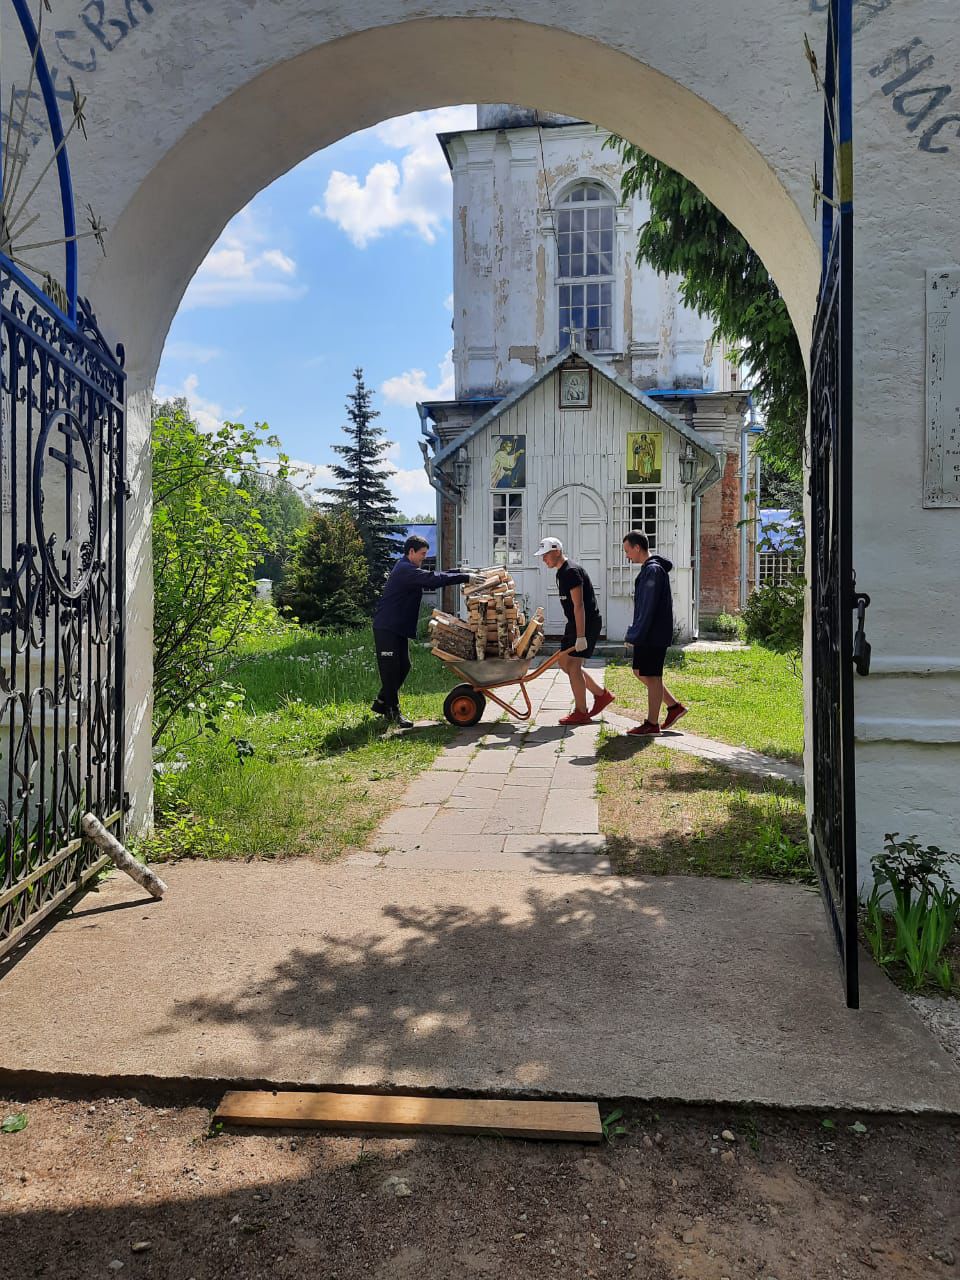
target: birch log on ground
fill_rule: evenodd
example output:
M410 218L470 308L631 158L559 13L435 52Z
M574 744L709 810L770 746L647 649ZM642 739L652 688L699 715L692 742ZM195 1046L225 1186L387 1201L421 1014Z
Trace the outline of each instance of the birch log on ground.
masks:
M119 869L123 871L143 887L156 899L161 899L168 886L150 869L135 859L101 822L94 814L88 812L81 817L81 829L84 835L111 857Z

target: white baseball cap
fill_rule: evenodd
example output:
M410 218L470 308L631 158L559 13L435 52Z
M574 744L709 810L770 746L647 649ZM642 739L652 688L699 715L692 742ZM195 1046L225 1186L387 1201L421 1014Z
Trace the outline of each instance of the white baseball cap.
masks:
M563 554L563 547L561 541L554 537L544 537L536 551L536 556L541 557L550 552L555 551Z

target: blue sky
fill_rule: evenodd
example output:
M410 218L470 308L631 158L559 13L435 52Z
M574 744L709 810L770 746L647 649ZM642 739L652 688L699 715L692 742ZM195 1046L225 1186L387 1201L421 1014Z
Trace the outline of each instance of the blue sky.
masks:
M191 282L168 336L157 378L157 396L186 395L200 424L211 427L225 418L249 424L266 420L292 458L316 471L312 483L323 485L331 444L343 439L344 399L353 386L352 369L361 364L391 441L392 484L401 510L409 515L433 509L434 501L422 469L416 399L452 397L452 314L451 189L447 165L435 136L438 131L475 127L475 107L458 107L418 113L360 132L313 156L260 193L228 225Z

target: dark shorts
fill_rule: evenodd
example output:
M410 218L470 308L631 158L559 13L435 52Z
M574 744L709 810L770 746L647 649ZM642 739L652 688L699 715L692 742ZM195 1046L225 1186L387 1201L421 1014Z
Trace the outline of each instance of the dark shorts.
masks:
M662 677L666 652L666 647L657 647L645 645L633 645L632 669L641 676L654 677Z
M569 656L584 659L592 656L602 631L602 618L598 618L593 622L587 623L586 628L587 650ZM561 649L565 650L573 647L577 637L576 628L568 622L561 641Z

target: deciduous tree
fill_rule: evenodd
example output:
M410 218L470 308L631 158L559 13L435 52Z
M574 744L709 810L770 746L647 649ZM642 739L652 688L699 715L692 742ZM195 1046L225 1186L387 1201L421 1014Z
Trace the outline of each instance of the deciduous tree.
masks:
M620 182L623 200L644 195L650 202L650 217L639 233L636 259L661 273L681 276L681 297L688 306L716 320L716 337L744 347L746 363L753 379L753 395L767 427L758 447L767 467L797 477L802 468L807 408L807 386L801 347L781 295L757 254L740 233L691 181L620 137L611 137L607 144L618 151L625 165Z

